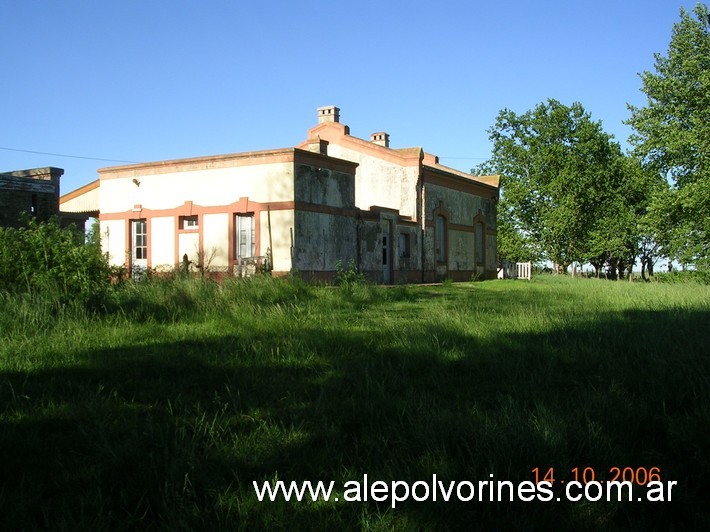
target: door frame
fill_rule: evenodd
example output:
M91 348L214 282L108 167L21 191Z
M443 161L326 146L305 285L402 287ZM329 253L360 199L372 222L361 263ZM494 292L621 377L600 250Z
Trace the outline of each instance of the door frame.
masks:
M148 254L149 250L148 241L148 221L144 218L139 219L134 219L130 220L130 258L131 274L134 276L143 274L148 268ZM142 257L138 259L137 254L138 248L143 248ZM142 244L137 245L137 236L143 236ZM142 232L139 232L140 229L139 224L142 224Z

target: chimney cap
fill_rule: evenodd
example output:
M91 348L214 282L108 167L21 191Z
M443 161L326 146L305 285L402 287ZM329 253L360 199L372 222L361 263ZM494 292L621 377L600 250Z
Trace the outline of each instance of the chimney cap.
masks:
M376 132L371 134L371 142L375 144L389 148L390 137L388 133L384 132Z
M339 123L339 117L340 109L335 106L325 106L317 109L318 117L318 123L328 122L332 122Z

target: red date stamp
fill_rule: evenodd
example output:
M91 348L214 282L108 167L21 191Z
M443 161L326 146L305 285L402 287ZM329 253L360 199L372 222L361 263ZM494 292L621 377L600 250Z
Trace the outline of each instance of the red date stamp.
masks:
M603 478L598 476L596 468L588 467L575 467L565 472L561 478L557 475L554 467L542 468L536 467L531 470L535 484L542 482L548 482L553 485L557 482L562 484L573 481L585 484L596 481L607 482L629 482L640 486L644 486L651 482L660 482L662 481L660 468L655 466L651 467L639 466L641 467L628 467L614 466L607 469L603 470Z

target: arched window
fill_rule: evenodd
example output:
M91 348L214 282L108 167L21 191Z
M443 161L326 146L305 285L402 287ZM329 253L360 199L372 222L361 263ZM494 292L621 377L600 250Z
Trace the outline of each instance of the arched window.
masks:
M439 263L446 263L447 229L446 218L441 215L437 215L435 219L435 251L436 261Z

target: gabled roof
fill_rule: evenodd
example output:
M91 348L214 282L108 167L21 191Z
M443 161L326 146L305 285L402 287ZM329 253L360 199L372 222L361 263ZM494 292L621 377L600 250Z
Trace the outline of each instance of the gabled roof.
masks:
M87 184L64 195L60 196L59 201L59 207L61 212L82 213L92 214L99 212L99 186L100 182L98 179Z

